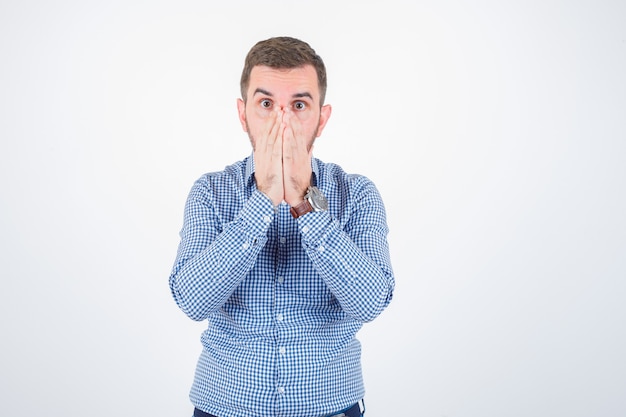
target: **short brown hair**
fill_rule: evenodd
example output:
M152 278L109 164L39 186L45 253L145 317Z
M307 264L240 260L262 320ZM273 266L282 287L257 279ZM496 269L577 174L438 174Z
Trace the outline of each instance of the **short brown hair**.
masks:
M245 60L245 64L242 72L240 84L242 98L246 102L251 70L256 66L266 66L276 69L287 69L298 68L307 65L311 65L315 68L318 79L318 85L320 93L320 105L324 103L327 85L327 79L325 66L322 59L306 42L290 37L276 37L261 41L254 45L248 53Z

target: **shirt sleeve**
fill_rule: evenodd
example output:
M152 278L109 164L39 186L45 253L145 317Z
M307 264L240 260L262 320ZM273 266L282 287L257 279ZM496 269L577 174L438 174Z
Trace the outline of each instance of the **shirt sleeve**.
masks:
M388 230L384 205L379 193L372 182L362 176L346 209L349 220L341 228L337 219L332 218L331 211L312 212L298 218L298 226L302 236L303 247L318 271L345 311L356 320L368 322L377 317L391 301L395 282L390 260L387 238Z
M257 257L267 240L267 231L274 217L274 209L270 200L258 190L254 191L233 222L225 223L217 216L209 182L199 180L193 186L186 203L183 227L180 233L181 238L175 263L169 281L171 292L178 306L193 320L203 320L222 306L254 265Z

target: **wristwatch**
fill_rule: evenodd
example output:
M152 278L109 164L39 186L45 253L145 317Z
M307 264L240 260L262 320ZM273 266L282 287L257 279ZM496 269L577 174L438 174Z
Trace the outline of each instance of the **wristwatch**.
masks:
M313 211L315 212L328 210L328 203L326 198L323 194L317 187L313 186L309 186L307 193L304 197L304 201L296 206L295 207L291 207L290 211L293 217L296 218Z

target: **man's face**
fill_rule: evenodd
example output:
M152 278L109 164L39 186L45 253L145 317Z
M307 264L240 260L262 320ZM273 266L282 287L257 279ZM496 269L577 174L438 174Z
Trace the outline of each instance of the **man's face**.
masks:
M291 112L293 124L297 129L296 133L306 138L308 149L312 146L315 138L319 137L331 113L331 108L328 104L320 107L320 96L316 71L313 66L307 65L302 67L290 69L275 69L265 66L254 66L251 72L247 94L247 101L238 100L238 109L240 121L244 130L249 135L253 148L255 147L256 137L266 130L266 126L271 114L276 111Z

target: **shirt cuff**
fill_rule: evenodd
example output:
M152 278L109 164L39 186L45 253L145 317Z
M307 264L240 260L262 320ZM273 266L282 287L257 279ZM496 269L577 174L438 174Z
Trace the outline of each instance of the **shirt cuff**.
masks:
M320 245L324 239L332 222L332 219L330 215L327 211L321 211L317 212L310 212L298 218L298 227L302 237L303 242L310 247L316 247Z
M244 228L251 236L255 237L261 235L265 235L274 218L275 210L273 205L270 199L258 190L255 190L250 198L244 206L239 215Z

